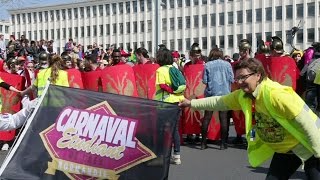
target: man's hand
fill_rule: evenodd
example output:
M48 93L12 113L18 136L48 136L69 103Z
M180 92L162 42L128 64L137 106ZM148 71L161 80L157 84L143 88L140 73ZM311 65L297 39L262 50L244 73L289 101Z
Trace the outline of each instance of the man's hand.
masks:
M182 108L187 107L191 107L191 101L187 99L183 99L185 100L180 101L178 105L178 106Z

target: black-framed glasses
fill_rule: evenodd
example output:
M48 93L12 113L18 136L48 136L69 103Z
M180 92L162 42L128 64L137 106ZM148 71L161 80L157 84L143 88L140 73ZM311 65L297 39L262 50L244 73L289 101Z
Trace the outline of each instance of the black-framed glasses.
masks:
M235 77L235 82L239 83L240 82L244 82L246 79L255 74L256 73L252 73L245 75L237 77L236 79Z

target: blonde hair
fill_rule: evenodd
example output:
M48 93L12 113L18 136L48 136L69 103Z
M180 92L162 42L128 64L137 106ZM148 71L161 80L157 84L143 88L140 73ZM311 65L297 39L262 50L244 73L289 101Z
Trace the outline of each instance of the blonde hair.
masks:
M49 58L49 67L51 67L51 71L50 80L52 84L55 84L59 76L59 71L63 69L63 61L61 57L62 56L56 55L54 55Z

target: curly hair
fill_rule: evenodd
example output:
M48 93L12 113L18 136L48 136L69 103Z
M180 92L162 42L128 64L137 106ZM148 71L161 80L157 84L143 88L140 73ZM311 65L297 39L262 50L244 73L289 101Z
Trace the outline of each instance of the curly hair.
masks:
M157 59L157 63L161 66L166 65L172 65L173 63L173 59L171 51L167 49L162 49L164 50L158 51L156 61Z
M254 58L250 58L247 60L243 61L239 61L234 67L234 71L236 71L240 69L248 69L250 72L255 73L260 73L261 75L260 82L267 77L267 75L263 66L261 62L258 60Z

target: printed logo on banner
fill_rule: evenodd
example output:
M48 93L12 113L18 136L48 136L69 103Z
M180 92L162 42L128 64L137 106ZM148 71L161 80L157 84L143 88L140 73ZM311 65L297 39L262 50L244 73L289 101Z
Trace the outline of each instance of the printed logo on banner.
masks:
M57 170L64 172L70 179L118 179L120 173L149 160L156 158L155 154L145 146L135 137L138 121L130 118L117 116L109 104L105 101L87 109L77 109L70 107L64 108L56 120L56 122L48 128L40 133L41 138L53 161L48 163L48 168L45 173L54 175Z

